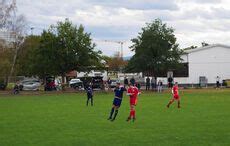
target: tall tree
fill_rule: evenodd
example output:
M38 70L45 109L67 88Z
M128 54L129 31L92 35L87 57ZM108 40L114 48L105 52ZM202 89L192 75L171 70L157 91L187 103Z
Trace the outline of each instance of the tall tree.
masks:
M0 83L7 84L8 75L10 71L11 65L12 53L13 55L12 50L13 52L12 48L5 48L5 44L4 41L1 41L0 46Z
M176 38L174 34L174 29L170 27L163 23L160 19L156 19L151 23L147 23L146 25L142 30L137 37L137 38L132 39L133 45L129 48L136 53L134 55L130 60L126 69L127 71L138 72L144 72L145 74L152 75L156 77L167 71L171 69L174 69L179 64L181 59L180 56L183 52L178 48L178 44L176 42Z
M67 19L63 22L58 22L57 25L52 25L47 31L43 31L41 37L40 44L39 48L35 50L34 59L34 65L35 75L39 75L41 77L48 75L61 75L63 78L67 72L74 70L81 71L87 71L90 67L95 66L101 65L100 61L101 53L100 51L95 51L95 44L93 44L90 35L90 33L86 33L82 25L77 26Z
M21 47L21 48L18 53L18 57L16 65L16 74L22 76L31 76L36 75L37 70L34 66L35 63L33 62L35 61L34 56L36 55L36 51L37 51L40 45L41 37L40 35L31 35L26 37Z

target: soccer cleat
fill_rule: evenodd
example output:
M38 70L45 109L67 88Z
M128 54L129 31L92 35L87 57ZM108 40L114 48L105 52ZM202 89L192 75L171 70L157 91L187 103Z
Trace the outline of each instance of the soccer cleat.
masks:
M112 122L116 119L114 118L110 120L112 121L110 122Z
M131 120L131 118L129 116L126 121L127 121L127 122Z
M167 108L169 108L169 105L167 105Z
M110 117L106 120L112 120L112 118Z

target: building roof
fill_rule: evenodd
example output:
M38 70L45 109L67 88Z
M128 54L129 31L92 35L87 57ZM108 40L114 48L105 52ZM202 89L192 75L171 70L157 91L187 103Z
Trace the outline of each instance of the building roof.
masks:
M230 46L221 44L214 44L210 45L202 47L194 48L195 49L184 50L184 52L188 54L191 53L204 50L213 48L217 47L228 48L230 49Z

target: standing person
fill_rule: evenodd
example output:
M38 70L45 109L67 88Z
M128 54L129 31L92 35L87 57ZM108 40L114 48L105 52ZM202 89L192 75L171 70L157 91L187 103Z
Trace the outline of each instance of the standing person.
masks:
M137 82L135 85L138 89L140 92L141 88L141 84Z
M180 108L180 98L178 88L178 83L176 82L172 89L173 98L171 99L167 106L169 108L172 103L176 100L178 104L178 108Z
M87 101L86 105L88 106L89 100L91 101L91 106L93 106L93 88L92 90L91 86L88 86L86 90L87 92Z
M171 75L170 75L168 79L168 87L171 88L173 87L173 79Z
M146 82L146 90L149 90L150 88L150 79L147 75Z
M220 86L220 77L218 75L216 78L216 88L219 88Z
M127 85L128 87L129 82L128 84L128 80L127 77L125 77L124 82L124 89Z
M158 93L161 93L162 91L163 84L161 80L159 80L157 86L158 91L157 89Z
M127 117L127 121L130 121L132 118L134 122L136 119L136 114L135 107L137 104L137 97L139 93L138 88L134 86L131 84L130 85L127 91L127 95L130 96L130 113L128 119Z
M151 82L151 86L153 91L154 90L156 86L156 82L155 77L152 77Z
M115 120L118 113L119 108L122 102L123 94L124 90L125 92L126 90L124 87L120 86L120 84L118 81L116 87L114 90L114 94L115 94L113 102L113 105L111 110L110 115L108 119L109 120L113 121ZM115 115L114 112L114 110L115 111ZM114 117L113 116L114 113Z
M134 87L135 83L135 80L133 76L130 80L130 85L131 83Z
M110 89L111 89L111 85L112 81L111 82L110 76L107 81L108 87Z

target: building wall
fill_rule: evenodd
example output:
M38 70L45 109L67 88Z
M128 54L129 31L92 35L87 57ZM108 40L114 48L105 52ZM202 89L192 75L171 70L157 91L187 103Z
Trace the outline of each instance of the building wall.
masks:
M192 52L189 53L187 58L189 63L189 77L187 78L175 78L176 81L183 84L198 84L199 82L199 77L204 75L207 79L209 84L215 83L216 81L216 77L219 76L221 81L225 79L230 79L230 48L228 48L220 46L214 46L216 47L201 50ZM186 55L181 56L184 60L186 63Z

